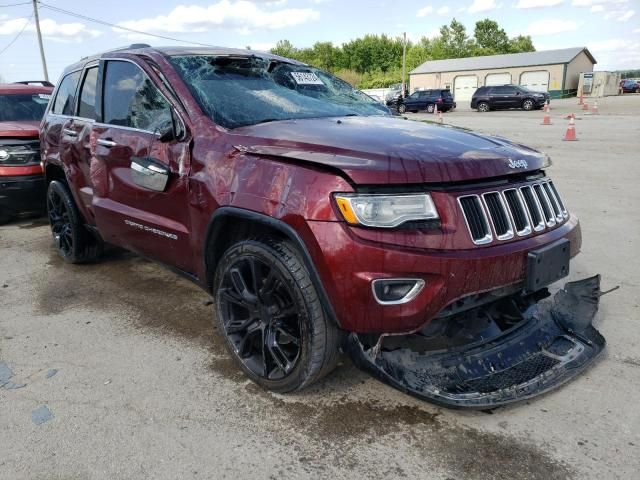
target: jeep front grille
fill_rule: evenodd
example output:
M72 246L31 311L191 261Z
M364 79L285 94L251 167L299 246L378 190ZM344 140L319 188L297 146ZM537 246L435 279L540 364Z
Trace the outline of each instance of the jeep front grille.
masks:
M547 180L541 182L520 187L488 192L478 195L466 195L458 197L458 201L463 213L464 218L473 242L478 245L490 243L495 239L499 241L509 240L515 236L526 236L534 232L538 232L561 223L568 218L568 213L552 181Z

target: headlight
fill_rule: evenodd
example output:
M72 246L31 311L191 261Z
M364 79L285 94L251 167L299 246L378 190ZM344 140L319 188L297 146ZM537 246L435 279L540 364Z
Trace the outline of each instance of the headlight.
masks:
M39 149L30 145L27 144L23 145L0 145L0 165L23 165L37 163L40 161Z
M440 218L430 194L382 195L335 194L334 198L345 220L351 224L371 227L390 228L396 227L406 222L436 219Z

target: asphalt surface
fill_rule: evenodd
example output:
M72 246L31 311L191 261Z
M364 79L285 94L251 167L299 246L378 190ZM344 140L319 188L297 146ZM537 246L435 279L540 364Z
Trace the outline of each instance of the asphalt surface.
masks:
M0 228L0 386L0 471L0 479L111 479L292 478L575 479L636 479L640 468L640 352L640 261L640 192L640 96L600 99L600 116L583 116L575 99L552 102L552 126L541 126L542 113L513 111L481 114L462 108L444 115L444 122L514 139L549 152L554 162L551 174L567 205L582 218L583 250L572 264L572 280L601 272L604 290L618 285L622 288L604 297L595 323L609 341L606 356L574 382L540 398L487 413L445 410L406 396L356 370L347 359L327 380L299 394L283 396L265 392L250 382L233 366L212 323L212 309L204 292L156 264L127 253L114 252L97 265L73 266L61 262L52 248L48 227L43 220L21 220ZM577 113L578 142L562 142L569 112ZM434 117L420 113L410 118L429 121Z

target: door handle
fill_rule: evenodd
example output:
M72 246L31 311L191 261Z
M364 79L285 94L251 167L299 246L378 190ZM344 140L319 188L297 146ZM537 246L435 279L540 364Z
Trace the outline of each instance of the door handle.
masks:
M63 128L63 133L68 136L73 137L77 137L78 135L78 133L74 130L66 128Z
M97 144L106 147L111 148L117 146L117 143L111 140L105 139L97 139Z

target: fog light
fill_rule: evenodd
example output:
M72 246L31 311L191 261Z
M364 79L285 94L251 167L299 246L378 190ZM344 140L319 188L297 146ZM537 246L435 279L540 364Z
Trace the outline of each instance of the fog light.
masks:
M407 303L415 298L421 291L425 284L424 280L420 279L403 279L377 279L372 282L372 288L373 294L377 302L384 305L390 305Z

